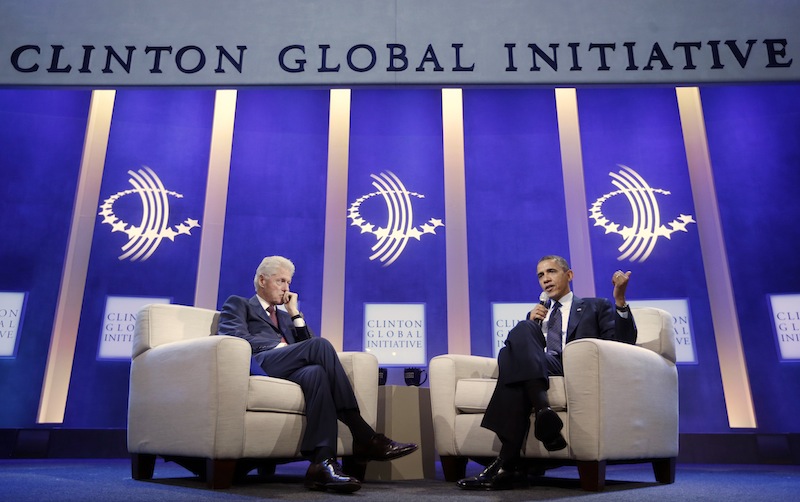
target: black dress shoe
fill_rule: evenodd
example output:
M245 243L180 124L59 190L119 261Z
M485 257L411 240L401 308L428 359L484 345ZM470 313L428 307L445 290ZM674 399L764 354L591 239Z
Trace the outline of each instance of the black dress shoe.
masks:
M335 458L330 458L318 463L312 463L308 469L305 478L305 485L308 489L322 491L329 490L342 493L351 493L361 489L361 483L355 478L349 476L342 471L341 467Z
M544 446L548 451L557 451L567 447L567 443L561 433L563 426L563 422L558 416L556 412L549 407L540 410L535 414L534 435Z
M392 440L382 434L375 434L368 442L360 442L354 441L353 446L353 456L362 461L372 460L381 461L387 461L399 458L414 452L418 449L418 445L411 443L399 443Z
M504 460L499 457L490 464L479 475L460 480L456 483L459 488L467 490L506 490L521 486L527 486L527 481L525 477L519 474L516 470L507 468L504 464Z

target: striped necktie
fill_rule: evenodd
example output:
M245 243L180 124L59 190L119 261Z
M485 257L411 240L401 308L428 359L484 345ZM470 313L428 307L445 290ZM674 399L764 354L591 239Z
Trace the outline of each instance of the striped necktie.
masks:
M553 304L552 309L548 323L547 336L546 335L547 352L551 354L558 355L562 352L562 318L560 309L561 305L557 300Z

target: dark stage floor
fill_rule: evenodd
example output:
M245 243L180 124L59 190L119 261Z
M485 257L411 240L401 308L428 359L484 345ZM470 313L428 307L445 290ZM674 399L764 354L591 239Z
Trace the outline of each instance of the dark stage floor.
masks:
M279 466L275 476L265 481L254 476L228 490L213 491L183 468L159 459L153 481L133 481L130 476L129 462L125 459L37 459L33 460L0 460L0 500L9 502L42 501L244 501L267 500L315 501L338 499L384 502L424 500L443 501L461 501L596 500L619 501L663 500L754 501L796 500L800 491L800 465L721 465L679 464L675 483L671 485L656 484L649 464L608 466L606 491L599 493L584 492L579 488L576 468L566 467L550 471L530 488L504 492L465 492L444 481L437 463L437 479L369 482L353 495L337 495L321 492L310 492L303 487L303 477L307 463L301 462ZM468 475L480 472L480 465L469 463Z

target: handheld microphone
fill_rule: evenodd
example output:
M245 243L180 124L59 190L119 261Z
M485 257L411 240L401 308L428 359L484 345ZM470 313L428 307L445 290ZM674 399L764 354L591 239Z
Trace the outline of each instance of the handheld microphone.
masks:
M545 307L549 299L549 297L546 292L542 291L540 295L539 300L539 304ZM536 319L535 322L540 326L542 325L543 321L542 319Z

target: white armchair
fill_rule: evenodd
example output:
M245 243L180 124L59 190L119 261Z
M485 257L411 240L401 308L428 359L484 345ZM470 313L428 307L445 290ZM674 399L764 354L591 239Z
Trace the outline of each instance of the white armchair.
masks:
M678 452L678 387L672 316L665 311L653 308L632 308L639 334L636 345L596 339L580 339L567 344L563 353L564 377L550 377L549 401L564 423L563 433L569 448L549 453L530 431L522 456L539 469L577 464L581 485L585 490L598 491L604 489L606 465L612 463L652 462L657 482L674 483L675 463ZM443 355L432 358L429 368L434 437L446 480L455 481L464 477L467 460L471 458L481 462L499 455L500 443L494 433L479 426L495 386L498 373L496 358L461 355Z
M294 461L300 458L299 447L305 425L304 400L300 386L287 380L260 376L250 376L251 347L243 338L216 335L219 313L213 310L177 305L147 305L137 315L132 354L128 417L128 449L132 456L132 478L137 479L152 479L157 455L174 461L203 477L210 488L228 488L237 474L246 474L255 468L261 473L272 473L277 463ZM351 382L364 420L374 427L377 421L378 363L374 355L357 352L339 353L340 359ZM339 422L338 454L343 457L345 468L354 470L358 467L349 457L352 453L352 436L345 426ZM364 472L350 472L362 478Z

